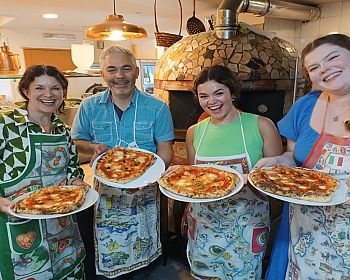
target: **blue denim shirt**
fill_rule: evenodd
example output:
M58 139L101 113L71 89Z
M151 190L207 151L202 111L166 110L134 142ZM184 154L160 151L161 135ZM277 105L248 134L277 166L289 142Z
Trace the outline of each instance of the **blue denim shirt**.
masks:
M72 127L72 138L78 140L85 140L94 143L101 143L111 148L118 145L125 147L130 143L134 141L134 123L135 125L135 136L138 147L156 153L156 143L173 140L174 136L172 119L170 111L167 105L159 99L136 89L129 107L125 110L120 120L115 110L111 97L111 91L108 89L105 91L83 100L75 117ZM137 106L136 118L135 120L136 100Z

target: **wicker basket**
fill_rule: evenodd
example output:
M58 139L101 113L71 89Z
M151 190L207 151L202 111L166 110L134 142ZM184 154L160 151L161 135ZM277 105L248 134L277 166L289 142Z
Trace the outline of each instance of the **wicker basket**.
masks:
M156 44L157 46L168 47L169 47L184 37L181 35L182 23L182 5L180 0L178 0L180 9L180 27L179 34L175 34L163 32L159 32L157 21L156 4L157 0L154 0L154 18L156 33L155 31Z

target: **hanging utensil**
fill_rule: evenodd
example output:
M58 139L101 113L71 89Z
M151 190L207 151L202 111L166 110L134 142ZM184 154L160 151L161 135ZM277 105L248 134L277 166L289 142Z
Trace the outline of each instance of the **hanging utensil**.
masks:
M186 28L189 35L197 34L198 33L207 31L206 30L204 24L197 18L195 16L195 0L193 0L193 15L192 17L188 19L187 23L187 27Z
M214 16L212 15L208 21L209 27L209 29L213 31L214 29Z

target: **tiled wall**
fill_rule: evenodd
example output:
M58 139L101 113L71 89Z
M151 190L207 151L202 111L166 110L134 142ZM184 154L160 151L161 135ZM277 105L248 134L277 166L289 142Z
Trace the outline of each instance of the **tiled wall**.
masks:
M300 51L304 48L306 44L318 37L331 33L343 33L350 36L350 1L342 1L336 2L334 2L320 5L321 13L320 19L309 23L303 23L298 21L265 17L264 29L271 32L275 32L277 36L283 38L291 43Z

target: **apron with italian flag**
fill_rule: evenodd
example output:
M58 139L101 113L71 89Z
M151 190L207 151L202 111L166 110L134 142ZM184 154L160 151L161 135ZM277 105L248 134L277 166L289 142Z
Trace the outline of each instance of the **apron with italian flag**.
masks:
M0 213L0 234L1 238L0 247L0 279L8 280L27 279L62 279L66 278L73 279L84 279L82 260L86 256L75 216L73 215L43 220L26 220L4 215ZM64 182L67 178L67 167L69 162L68 137L64 134L47 134L41 133L30 134L27 129L29 136L29 150L25 154L31 158L26 159L27 165L23 173L5 182L1 182L0 192L3 197L7 197L12 200L22 194L39 189L43 186L57 185ZM13 168L22 163L14 157Z
M302 279L325 280L332 279L337 280L344 279L350 279L350 208L348 204L344 204L333 206L304 206L291 203L289 207L290 233L291 236L289 248L289 260L286 279ZM338 137L322 132L313 147L303 165L304 167L327 173L344 181L349 177L350 171L350 137Z

